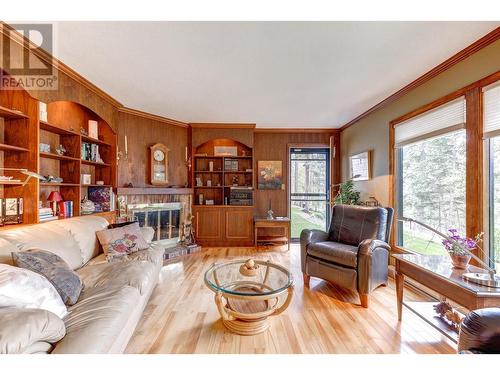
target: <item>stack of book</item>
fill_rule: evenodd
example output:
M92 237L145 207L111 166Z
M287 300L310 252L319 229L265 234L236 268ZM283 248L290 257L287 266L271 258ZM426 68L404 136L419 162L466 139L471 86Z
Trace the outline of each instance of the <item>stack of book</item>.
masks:
M64 218L73 217L73 201L62 201L58 203L59 211L59 216Z
M51 208L41 207L43 208L39 208L39 222L43 222L47 221L56 220L57 218L57 217L53 215L53 212Z
M83 160L97 162L101 162L101 160L99 152L99 145L83 142L81 146L81 157Z

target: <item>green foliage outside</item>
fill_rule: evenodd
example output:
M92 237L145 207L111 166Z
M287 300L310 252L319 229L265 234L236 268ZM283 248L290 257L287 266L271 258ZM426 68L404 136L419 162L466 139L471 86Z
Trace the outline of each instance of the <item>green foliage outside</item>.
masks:
M291 208L291 234L292 238L299 238L300 234L303 229L314 229L325 230L324 224L322 226L314 215L306 215L299 207L292 205Z
M402 187L402 206L403 216L418 220L444 233L450 228L456 228L461 233L465 233L465 219L466 207L465 203L466 159L465 131L458 131L405 146L400 150L402 162L400 168ZM433 242L428 245L428 240L432 235L429 231L415 224L405 223L403 233L403 246L414 251L429 254L446 254L439 238L433 238Z

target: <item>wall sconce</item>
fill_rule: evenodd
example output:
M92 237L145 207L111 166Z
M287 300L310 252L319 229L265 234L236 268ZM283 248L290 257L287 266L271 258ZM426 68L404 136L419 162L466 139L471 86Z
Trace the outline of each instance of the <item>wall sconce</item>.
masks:
M118 161L122 159L123 158L124 160L128 160L128 140L126 135L124 136L125 144L125 151L123 152L118 150L118 144L117 147L117 159Z

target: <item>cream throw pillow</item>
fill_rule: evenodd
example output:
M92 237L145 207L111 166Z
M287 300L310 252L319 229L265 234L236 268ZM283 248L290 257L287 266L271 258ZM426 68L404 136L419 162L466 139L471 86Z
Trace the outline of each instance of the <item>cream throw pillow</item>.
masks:
M45 277L32 271L4 264L0 264L0 307L36 308L47 310L62 318L67 315L67 309L56 289Z
M116 258L119 258L138 251L148 249L149 245L144 238L139 226L138 222L131 224L116 228L103 230L96 232L98 238L108 261L112 261Z

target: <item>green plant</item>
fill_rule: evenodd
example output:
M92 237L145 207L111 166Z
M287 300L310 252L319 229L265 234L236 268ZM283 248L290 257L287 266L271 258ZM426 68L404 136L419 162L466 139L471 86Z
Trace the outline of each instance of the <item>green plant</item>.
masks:
M335 198L335 204L341 204L356 205L360 204L360 192L355 190L354 189L354 183L352 180L348 180L340 184L339 191Z

